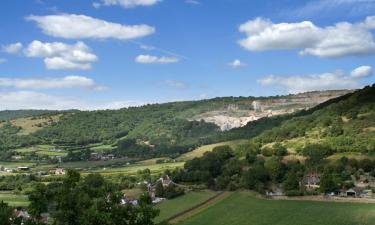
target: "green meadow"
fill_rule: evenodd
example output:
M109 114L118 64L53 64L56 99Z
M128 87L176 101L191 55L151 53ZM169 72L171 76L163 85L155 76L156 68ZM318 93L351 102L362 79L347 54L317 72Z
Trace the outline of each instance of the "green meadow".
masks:
M223 200L209 207L178 225L270 225L359 225L375 225L375 204L351 203L323 202L311 201L275 200L267 200L255 197L255 194L250 192L235 192Z

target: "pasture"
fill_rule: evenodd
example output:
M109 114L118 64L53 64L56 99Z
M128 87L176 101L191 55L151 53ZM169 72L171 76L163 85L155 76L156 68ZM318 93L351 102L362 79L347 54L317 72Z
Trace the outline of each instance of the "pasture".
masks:
M156 206L160 211L160 215L156 218L155 222L160 222L172 217L173 216L179 213L192 208L193 207L207 200L212 197L216 194L214 191L204 190L206 191L199 191L189 192L182 196L177 198L165 201L161 203Z
M233 148L234 148L237 146L247 142L247 140L235 140L233 141L223 142L214 144L206 145L201 146L194 150L186 153L177 158L177 160L180 160L185 161L190 160L194 158L204 156L202 155L206 152L212 151L215 147L224 145L228 145Z
M18 207L23 207L28 206L29 202L28 201L28 197L25 195L17 195L10 192L2 191L0 193L0 201L3 201L7 203L11 206Z
M275 200L268 200L257 198L254 193L248 192L235 192L223 200L209 207L181 223L179 225L235 225L315 225L319 224L326 225L375 225L375 204L351 203L323 202L311 201Z

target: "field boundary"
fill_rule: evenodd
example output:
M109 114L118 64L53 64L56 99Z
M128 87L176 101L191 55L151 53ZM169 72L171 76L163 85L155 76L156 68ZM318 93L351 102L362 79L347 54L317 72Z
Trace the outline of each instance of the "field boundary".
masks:
M168 222L172 224L175 224L182 221L182 220L187 218L193 215L202 209L206 208L214 203L219 201L229 196L229 192L220 192L218 193L206 200L192 207L174 215L163 221L164 222Z

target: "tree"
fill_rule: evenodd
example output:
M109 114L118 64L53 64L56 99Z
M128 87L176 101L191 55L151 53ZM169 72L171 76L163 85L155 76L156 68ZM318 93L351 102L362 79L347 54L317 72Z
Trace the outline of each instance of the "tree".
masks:
M2 201L0 203L0 221L1 225L11 225L11 221L10 219L12 218L13 212L12 208L9 207L8 204Z
M274 157L272 157L266 161L265 166L272 181L276 182L281 181L285 173L285 169L286 169L285 165L282 163L278 157L272 156Z
M30 203L29 207L28 205L28 210L30 214L34 219L36 221L40 221L41 217L41 214L47 212L48 203L47 196L47 191L46 186L42 183L36 183L32 191L31 192L28 196Z
M287 191L298 190L299 188L299 181L297 176L295 172L296 171L289 171L287 174L286 178L283 183L284 190Z
M276 143L273 147L273 155L281 157L282 156L284 156L288 154L288 152L286 148L282 145L280 143Z
M321 178L320 183L320 192L322 193L326 193L330 192L335 191L336 187L335 183L334 182L332 174L329 170L325 169L325 170Z

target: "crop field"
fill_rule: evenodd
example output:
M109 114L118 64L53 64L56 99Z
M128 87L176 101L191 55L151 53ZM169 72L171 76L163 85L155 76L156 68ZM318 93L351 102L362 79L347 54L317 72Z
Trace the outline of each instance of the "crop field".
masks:
M7 203L11 206L18 207L18 206L22 207L24 206L28 206L29 202L28 201L28 197L24 195L16 195L10 192L1 191L0 194L0 201L3 201Z
M29 162L10 162L0 161L0 166L3 166L9 168L14 168L12 169L16 168L20 166L33 166L37 163Z
M34 146L25 148L15 149L16 152L26 154L31 153L35 153L39 155L56 156L66 156L67 154L67 152L63 150L55 150L55 147L50 145L38 145Z
M307 201L275 200L268 200L256 198L254 194L249 192L235 192L225 199L209 207L183 222L178 225L204 225L208 224L213 225L271 225L315 225L319 224L324 225L375 225L375 204L351 203L321 202Z
M215 195L215 192L207 190L208 191L196 191L187 193L184 195L180 197L174 199L168 200L157 205L156 208L160 209L160 213L158 217L156 218L155 222L160 222L169 218L179 213L189 209L205 201L211 197Z
M177 158L178 160L182 160L185 161L190 160L196 157L200 157L206 152L212 151L215 147L224 145L228 145L234 148L239 145L244 143L248 140L235 140L233 141L223 142L214 144L206 145L204 145L190 152L184 154Z
M98 172L104 175L124 174L127 175L135 175L139 170L150 169L151 173L155 174L160 173L161 173L167 169L172 170L179 167L183 167L184 163L185 162L175 162L171 163L151 164L145 164L139 163L131 164L126 166L110 168L104 168L96 170L90 171L91 172Z

